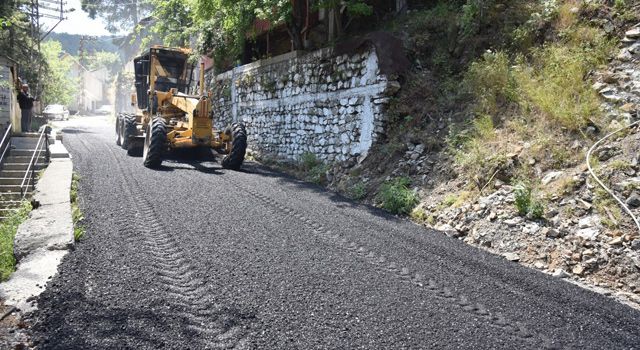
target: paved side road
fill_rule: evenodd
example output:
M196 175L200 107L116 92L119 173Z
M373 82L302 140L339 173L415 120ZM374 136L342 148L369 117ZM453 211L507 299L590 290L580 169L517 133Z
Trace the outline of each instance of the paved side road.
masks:
M41 349L155 349L159 348L224 349L538 349L542 348L585 349L632 349L640 345L640 312L566 282L520 266L371 208L362 206L249 162L242 172L224 171L216 161L171 161L158 171L143 168L141 159L129 157L114 144L112 127L100 119L87 118L65 128L65 144L73 155L76 170L81 176L80 196L86 219L87 236L63 262L59 276L52 280L38 302L41 310L35 317L34 333Z

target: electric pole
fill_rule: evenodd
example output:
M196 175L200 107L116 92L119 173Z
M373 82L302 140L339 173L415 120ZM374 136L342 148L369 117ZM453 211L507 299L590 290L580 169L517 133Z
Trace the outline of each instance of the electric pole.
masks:
M37 80L34 92L36 96L40 96L40 83L42 71L42 63L40 59L35 60L35 54L41 55L41 43L62 21L66 19L65 14L74 11L74 9L65 10L66 1L62 0L30 0L30 9L27 13L31 18L31 34L34 45L31 51L31 70L37 72ZM52 19L57 21L49 28L45 28L46 32L43 34L43 28L41 18Z

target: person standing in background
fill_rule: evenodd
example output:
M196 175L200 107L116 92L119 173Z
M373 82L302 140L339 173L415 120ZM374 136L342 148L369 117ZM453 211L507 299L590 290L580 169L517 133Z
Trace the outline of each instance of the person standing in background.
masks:
M18 94L17 98L21 111L21 132L28 132L30 131L32 115L32 111L34 103L37 99L29 95L29 88L27 84L22 84L21 90Z

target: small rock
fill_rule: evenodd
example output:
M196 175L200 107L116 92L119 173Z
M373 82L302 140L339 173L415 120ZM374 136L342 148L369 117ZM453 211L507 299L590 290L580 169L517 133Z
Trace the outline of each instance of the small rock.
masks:
M523 233L528 234L533 234L537 233L540 229L540 227L537 223L533 222L535 223L529 223L525 225L522 231Z
M640 27L636 27L631 29L626 32L625 31L625 36L632 39L639 39L640 37Z
M557 229L545 227L545 228L542 229L542 232L546 237L551 238L556 238L561 237L560 233Z
M593 84L592 87L594 90L599 91L605 87L607 85L601 82L597 82Z
M623 241L623 237L616 237L608 242L609 245L615 246L622 245Z
M490 221L496 220L494 219L498 216L497 215L496 213L492 211L487 218Z
M443 231L447 232L454 231L454 229L451 225L444 223L446 224L439 225L435 227L437 229L435 230Z
M570 277L570 275L562 269L558 268L560 269L556 269L552 275L554 277L561 278L565 278Z
M640 194L637 193L639 192L634 191L629 197L626 201L627 205L628 205L631 207L636 208L640 207Z
M637 110L638 108L636 104L632 103L627 103L620 107L621 110L627 113L631 113Z
M576 140L572 143L571 148L572 150L576 150L582 148L582 143L578 140Z
M583 256L593 256L594 254L593 250L589 249L585 250L582 253Z
M534 267L541 270L546 268L546 264L542 262L539 261L534 263Z
M465 233L469 231L469 227L465 225L462 223L459 224L455 226L455 230L460 233Z
M577 201L577 203L581 205L581 207L587 210L590 210L592 208L592 204L589 203L582 199L578 198Z
M640 239L635 239L635 240L631 242L631 249L636 251L640 251Z
M513 227L522 222L522 219L518 217L510 219L504 221L505 224L511 227Z
M616 59L621 60L619 61L626 62L631 61L633 57L631 53L626 49L622 49L618 55L617 54ZM608 99L607 96L603 95L604 97Z
M506 253L502 255L506 258L504 259L506 259L513 262L518 262L520 259L519 255L515 253Z
M572 270L572 273L576 275L581 276L584 272L584 268L581 264L577 264L579 265L574 266Z
M589 228L595 226L599 222L599 218L596 214L591 216L585 217L579 220L578 225L579 228L582 229Z
M546 185L560 177L563 173L562 171L553 171L555 172L551 172L545 175L541 181L542 185Z
M600 231L598 228L594 227L591 227L587 228L579 229L576 233L576 235L585 239L589 240L593 240L599 235Z

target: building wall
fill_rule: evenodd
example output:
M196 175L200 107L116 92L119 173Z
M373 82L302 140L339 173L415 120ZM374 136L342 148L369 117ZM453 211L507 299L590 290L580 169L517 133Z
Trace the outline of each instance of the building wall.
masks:
M73 79L78 82L79 89L75 99L68 107L70 111L90 112L100 107L105 99L104 86L104 81L101 79L104 73L100 70L93 72L89 71L78 62L71 56L67 55L62 59L72 59L72 64L69 76Z
M8 125L11 121L11 118L14 112L14 105L16 100L16 96L14 92L14 80L9 66L5 65L0 62L0 126ZM5 128L0 127L0 131Z
M345 55L335 56L331 49L323 49L304 55L295 52L241 66L214 77L210 72L207 76L207 85L214 90L214 125L220 128L237 121L245 123L247 129L249 146L252 150L265 156L294 161L305 153L312 153L325 162L341 162L360 158L366 155L370 148L385 132L385 110L389 100L388 96L397 91L398 83L379 73L377 54L371 49L349 56Z
M0 131L4 131L6 126L12 124L13 132L21 132L20 126L21 112L17 100L17 93L15 89L16 76L14 76L11 67L15 67L12 62L4 58L0 57Z

